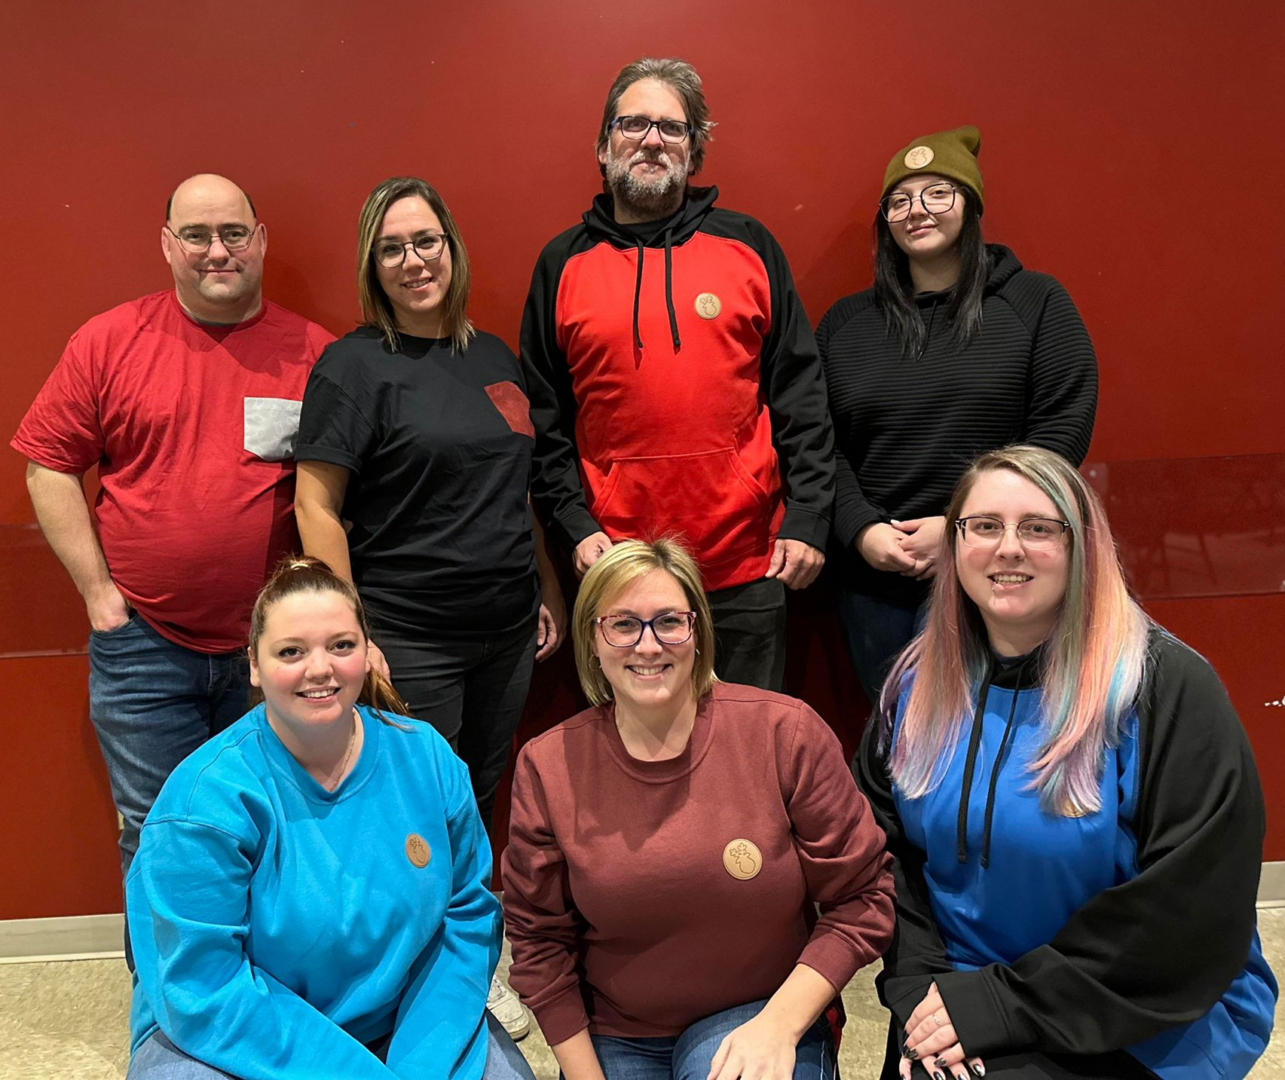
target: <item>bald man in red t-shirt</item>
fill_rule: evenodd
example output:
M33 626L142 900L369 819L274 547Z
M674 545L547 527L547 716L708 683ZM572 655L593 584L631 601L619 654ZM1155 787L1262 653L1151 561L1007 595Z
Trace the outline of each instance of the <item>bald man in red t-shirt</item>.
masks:
M316 357L333 338L325 329L262 299L261 282L267 235L247 194L224 177L204 173L186 180L172 194L160 238L175 288L134 300L93 318L74 334L10 444L30 459L27 480L36 515L48 541L83 596L90 625L90 709L124 825L121 840L122 866L126 871L138 844L138 830L169 772L187 754L245 712L249 692L244 654L250 607L275 560L298 547L293 521L294 447L303 388ZM83 473L96 464L101 485L91 513L82 488Z

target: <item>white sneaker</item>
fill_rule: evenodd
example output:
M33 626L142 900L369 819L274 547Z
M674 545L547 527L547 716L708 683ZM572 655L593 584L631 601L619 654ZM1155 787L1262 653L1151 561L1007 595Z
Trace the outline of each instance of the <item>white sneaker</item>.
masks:
M487 999L487 1008L515 1042L524 1038L530 1032L530 1021L527 1011L513 992L500 978L498 974L493 977Z

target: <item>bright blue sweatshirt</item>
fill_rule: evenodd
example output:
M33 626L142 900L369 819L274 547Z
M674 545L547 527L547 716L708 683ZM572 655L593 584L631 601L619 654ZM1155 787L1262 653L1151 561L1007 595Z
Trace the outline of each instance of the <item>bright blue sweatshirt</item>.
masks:
M931 793L909 800L894 783L885 791L896 811L889 842L900 863L898 901L900 943L886 958L883 994L890 1007L912 1008L934 977L963 1044L970 1055L1032 1050L1089 1054L1123 1048L1163 1080L1206 1080L1245 1077L1271 1035L1277 984L1262 955L1253 912L1263 828L1261 792L1242 728L1206 661L1171 637L1155 634L1148 688L1124 722L1118 746L1106 748L1098 812L1072 819L1044 811L1028 771L1047 738L1037 657L1006 671L996 663L978 693L977 711Z
M140 847L126 882L126 906L136 969L131 1025L131 1052L159 1028L185 1054L244 1080L440 1078L444 1080L479 1080L486 1063L485 1004L503 933L499 905L491 890L491 850L478 815L466 768L429 724L398 718L407 730L387 725L363 706L364 743L357 764L334 793L314 782L273 733L261 705L188 757L169 778L142 828ZM389 1037L385 1064L366 1045ZM407 840L414 834L426 844L428 865L417 866L425 849Z

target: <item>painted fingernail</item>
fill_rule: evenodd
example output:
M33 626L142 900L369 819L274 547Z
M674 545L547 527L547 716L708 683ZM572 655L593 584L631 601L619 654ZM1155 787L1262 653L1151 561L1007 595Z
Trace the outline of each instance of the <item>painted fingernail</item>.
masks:
M910 1061L917 1061L919 1057L918 1052L912 1048L906 1048L905 1055Z
M938 1070L934 1070L932 1074L934 1080L947 1080L942 1072Z
M980 1078L986 1075L985 1067L981 1062L971 1064L971 1068L975 1075Z
M943 1070L948 1067L948 1063L943 1058L939 1057L933 1061L934 1066Z

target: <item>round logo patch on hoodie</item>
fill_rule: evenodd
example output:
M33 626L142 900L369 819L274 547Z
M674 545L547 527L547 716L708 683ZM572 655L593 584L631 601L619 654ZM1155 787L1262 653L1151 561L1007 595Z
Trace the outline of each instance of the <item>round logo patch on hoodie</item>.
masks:
M420 835L413 833L408 835L405 844L405 850L409 861L416 867L421 869L427 866L430 860L431 854L429 845Z
M698 295L695 300L695 311L702 319L711 320L716 319L721 312L721 302L717 295L710 292L705 292Z
M745 881L752 879L760 872L763 860L760 850L753 842L743 838L739 838L728 842L723 853L723 865L731 877Z
M926 145L920 145L910 149L904 156L904 164L907 168L916 169L921 169L928 165L934 158L934 151Z

